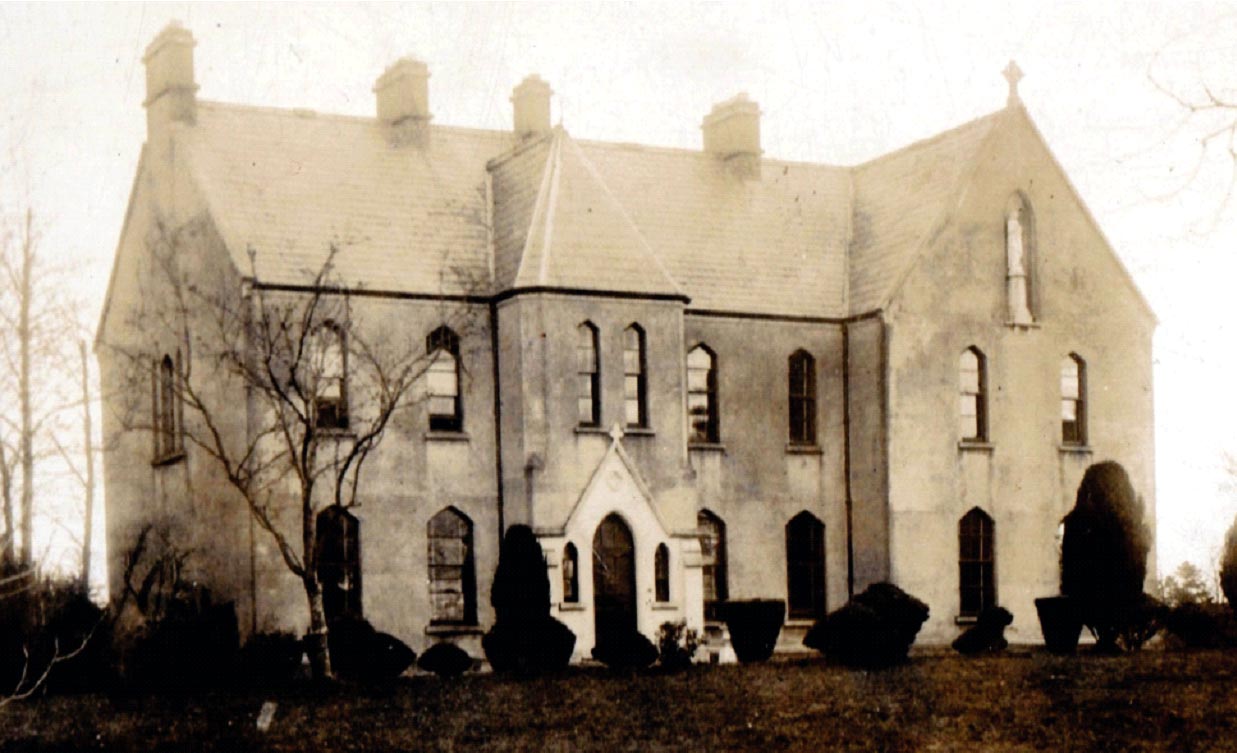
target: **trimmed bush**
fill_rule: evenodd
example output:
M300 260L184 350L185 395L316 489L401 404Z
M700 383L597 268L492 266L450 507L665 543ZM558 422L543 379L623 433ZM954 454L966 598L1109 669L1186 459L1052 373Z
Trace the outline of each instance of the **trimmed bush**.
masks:
M550 616L549 582L542 550L531 529L525 525L512 525L504 537L491 591L491 603L495 609L496 623L481 641L488 661L496 672L536 673L561 669L570 661L576 637L564 624Z
M405 644L391 635L376 631L369 622L361 618L350 617L334 620L329 627L328 642L333 672L342 679L364 682L379 682L393 679L401 674L412 665L417 655Z
M690 666L693 662L696 651L699 645L699 638L696 630L686 628L685 621L673 622L667 621L659 627L657 644L659 665L668 671L680 671Z
M422 669L433 673L442 678L451 678L459 676L470 669L473 665L473 658L464 650L453 643L445 642L439 642L428 648L417 661L418 666Z
M290 682L301 674L304 654L304 645L301 639L289 632L271 632L251 635L241 650L238 661L239 670L244 679L254 684L263 686L282 685Z
M592 651L592 657L613 669L645 669L658 659L658 650L647 637L637 631L631 631L618 636L607 638L604 642L597 645Z
M1141 633L1150 628L1151 607L1143 600L1143 586L1146 575L1146 561L1150 547L1150 534L1143 522L1144 510L1124 469L1113 461L1104 461L1088 468L1078 489L1075 506L1065 518L1061 562L1061 593L1075 599L1081 610L1083 621L1096 637L1098 650L1111 651L1135 648L1142 644Z
M1237 615L1237 520L1236 518L1226 533L1223 551L1221 556L1220 579L1220 586L1231 610Z
M1046 647L1052 653L1062 655L1075 653L1082 628L1081 611L1073 599L1065 596L1053 596L1035 599L1035 603Z
M1167 609L1163 616L1163 622L1167 631L1185 646L1191 648L1217 648L1237 646L1237 620L1227 605L1187 603Z
M953 642L952 647L960 653L969 655L982 653L1003 651L1009 645L1004 636L1004 629L1012 623L1013 614L1001 607L987 607L978 615L976 623L963 633Z
M749 663L766 661L771 657L783 624L785 615L785 602L781 600L741 600L724 602L722 606L722 614L728 629L733 649L740 662Z
M825 654L827 660L846 666L865 668L881 668L904 662L917 633L930 612L926 604L889 583L876 583L816 624L804 639L804 644Z
M121 639L125 679L138 688L168 692L218 686L233 680L238 655L239 637L235 609L232 602L216 605L210 604L209 595L203 590L198 599L172 602L163 616L146 622Z

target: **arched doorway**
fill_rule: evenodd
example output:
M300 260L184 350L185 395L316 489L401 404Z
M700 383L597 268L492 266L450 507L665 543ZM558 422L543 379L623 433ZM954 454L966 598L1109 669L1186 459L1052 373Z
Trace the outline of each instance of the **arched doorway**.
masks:
M631 530L618 515L612 514L603 520L597 529L593 542L593 582L596 643L601 646L611 638L624 636L636 630L636 614L634 550Z

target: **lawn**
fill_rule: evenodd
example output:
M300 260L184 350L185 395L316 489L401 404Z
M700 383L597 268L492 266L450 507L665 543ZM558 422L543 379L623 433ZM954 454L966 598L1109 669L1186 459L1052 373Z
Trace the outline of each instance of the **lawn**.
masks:
M1148 651L1133 656L1058 658L1034 650L974 660L946 654L916 657L908 665L880 672L857 672L827 665L817 659L744 666L702 666L681 674L614 674L599 668L574 669L560 676L522 679L473 674L452 682L419 675L382 688L334 687L322 692L306 685L272 694L253 690L191 694L53 697L0 709L0 750L349 750L706 751L729 750L1112 750L1237 750L1237 653ZM259 733L254 722L264 699L279 703L270 730Z

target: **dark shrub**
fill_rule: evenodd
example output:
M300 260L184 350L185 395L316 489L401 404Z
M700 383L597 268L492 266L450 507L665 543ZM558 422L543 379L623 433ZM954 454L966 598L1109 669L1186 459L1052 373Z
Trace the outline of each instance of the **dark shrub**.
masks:
M1140 594L1132 601L1119 606L1115 613L1115 622L1118 627L1117 638L1117 647L1124 651L1138 650L1147 641L1162 629L1164 619L1168 611L1164 604L1150 594ZM1097 643L1097 649L1102 651L1106 646Z
M542 551L531 529L524 525L513 525L507 530L503 541L491 591L491 602L495 610L496 623L483 638L482 643L487 659L495 671L529 673L557 670L568 665L575 643L575 635L562 623L550 616L549 583Z
M241 650L238 661L238 670L243 680L262 686L281 685L290 682L301 674L304 654L304 643L296 636L288 631L252 634Z
M329 625L328 640L332 669L336 676L343 679L365 682L384 681L397 677L412 665L416 658L415 654L408 646L389 634L376 631L369 622L361 618L350 617L335 620Z
M979 614L976 623L963 633L953 642L952 647L960 653L967 654L1001 651L1007 647L1008 643L1004 637L1004 629L1012 623L1012 613L1001 607L987 607Z
M1074 600L1065 596L1053 596L1035 599L1035 603L1046 647L1050 652L1061 655L1073 653L1077 647L1082 627L1081 611Z
M766 661L771 657L785 617L785 602L780 600L743 600L723 602L722 613L727 626L735 653L740 662L747 663Z
M609 637L593 648L592 653L593 658L614 669L645 669L658 659L658 650L647 637L637 631L631 631L624 634Z
M1150 548L1150 535L1143 521L1144 510L1124 469L1116 462L1106 461L1089 467L1078 489L1075 506L1065 518L1061 563L1061 593L1075 599L1082 611L1083 621L1096 636L1098 650L1118 650L1119 641L1129 649L1141 644L1137 636L1149 626L1145 619L1149 613L1142 598L1147 556Z
M1162 618L1166 630L1186 646L1192 648L1216 648L1237 646L1237 621L1228 606L1217 604L1206 604L1188 603L1167 609Z
M457 677L470 669L473 665L473 659L467 652L456 645L448 642L441 642L433 645L422 654L417 663L420 668L433 673L443 678Z
M1220 579L1221 589L1232 611L1237 615L1237 518L1227 531L1221 558Z
M54 692L76 692L105 689L114 681L114 674L111 656L111 625L102 609L90 601L87 589L78 582L40 579L33 572L14 566L0 568L0 648L0 694L14 691L25 670L21 691L26 690L42 676L52 662L57 662L45 679L44 689Z
M507 624L497 622L481 641L488 661L495 672L510 672L522 674L531 674L561 670L570 662L576 639L574 633L561 622L547 615L539 623Z
M823 652L829 661L852 667L875 668L889 666L905 661L910 647L930 611L926 604L889 583L878 583L870 586L863 592L816 624L804 639L805 645Z
M163 691L186 690L220 685L232 679L237 660L239 637L234 606L231 602L215 605L209 604L209 596L204 593L196 602L177 602L170 605L166 614L158 621L148 621L123 639L125 679L138 688Z
M681 622L665 622L659 628L657 645L659 657L659 665L669 671L679 671L688 667L692 664L695 653L699 645L699 638L696 630L686 628L686 623Z

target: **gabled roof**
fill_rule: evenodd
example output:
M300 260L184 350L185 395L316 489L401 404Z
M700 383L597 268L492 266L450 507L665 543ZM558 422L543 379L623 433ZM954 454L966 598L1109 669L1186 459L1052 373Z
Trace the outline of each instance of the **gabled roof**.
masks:
M850 248L850 311L856 315L884 307L923 244L938 228L958 197L961 186L973 169L984 142L1005 111L998 111L854 168L854 194L853 227Z

